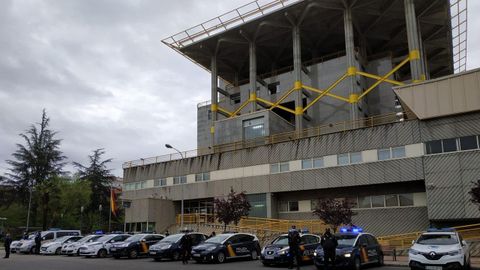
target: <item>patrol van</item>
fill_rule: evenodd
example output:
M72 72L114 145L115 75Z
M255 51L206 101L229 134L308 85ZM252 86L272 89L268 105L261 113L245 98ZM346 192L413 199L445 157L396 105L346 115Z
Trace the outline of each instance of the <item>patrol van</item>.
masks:
M230 259L243 258L249 258L253 260L257 260L260 253L260 247L258 238L254 235L245 233L223 233L225 234L220 234L207 240L201 244L192 248L192 258L198 262L210 262L223 263Z
M53 229L49 229L51 230L41 232L41 242L43 243L47 241L51 241L61 237L68 236L81 236L81 234L80 230L71 230ZM35 249L36 245L35 241L35 234L33 234L34 236L30 238L30 236L28 240L23 240L21 246L17 247L17 251L21 252L22 253L28 253L32 254L35 253Z

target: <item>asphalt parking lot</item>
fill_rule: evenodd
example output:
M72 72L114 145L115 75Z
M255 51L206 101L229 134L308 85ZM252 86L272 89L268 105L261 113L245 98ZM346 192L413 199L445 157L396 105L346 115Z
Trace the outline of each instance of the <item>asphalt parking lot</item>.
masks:
M78 257L56 256L28 255L22 255L12 254L11 259L4 259L0 258L0 269L3 270L64 270L116 270L123 269L121 270L156 269L174 269L179 270L183 269L196 270L227 269L229 270L262 269L288 269L285 267L265 267L258 261L233 261L222 264L199 264L192 261L187 265L183 265L179 262L166 261L162 262L156 262L151 259L146 258L136 259L135 260L123 259L118 260L110 258L103 259ZM373 267L367 268L373 270L406 270L406 267L391 267L385 266L383 267ZM317 269L312 265L301 266L301 269L310 270Z

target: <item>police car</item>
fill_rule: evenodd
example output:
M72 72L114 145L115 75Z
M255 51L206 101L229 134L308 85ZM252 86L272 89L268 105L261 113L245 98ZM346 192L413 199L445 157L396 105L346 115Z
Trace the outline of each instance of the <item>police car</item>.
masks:
M88 258L94 256L101 258L103 258L110 254L110 249L112 244L124 241L132 235L124 234L109 234L98 238L95 242L87 243L83 245L79 248L79 255L84 256Z
M82 245L94 242L99 238L103 236L104 235L98 234L93 234L95 235L90 235L86 236L75 242L71 243L67 243L63 244L61 251L61 254L71 256L75 255L79 255L79 249Z
M205 234L199 233L181 233L175 234L166 237L156 244L150 246L149 253L150 257L154 259L155 261L159 261L165 258L175 260L179 260L181 257L181 244L180 246L182 240L187 234L191 237L192 241L192 247L198 245L203 242L208 238Z
M357 227L351 227L347 228L341 228L339 233L335 234L338 244L336 251L336 257L335 261L336 267L345 267L357 270L361 269L363 266L371 264L383 265L384 259L382 250L376 238L372 234L364 233L362 229ZM314 254L314 264L319 269L325 268L324 252L322 247L319 245Z
M61 253L62 245L65 244L73 243L81 239L83 237L81 236L64 236L59 238L58 238L47 243L41 245L40 250L40 254L49 255L60 255Z
M283 234L273 240L269 245L267 245L262 249L260 258L263 264L267 266L270 265L283 264L287 264L289 261L289 255L288 234ZM313 254L317 247L319 246L321 238L317 235L304 233L306 234L300 234L301 241L300 243L300 247L302 262L311 262L313 259Z
M198 262L204 262L202 261L223 263L227 260L237 258L250 258L254 260L258 259L258 255L260 254L260 247L258 238L254 235L245 233L223 233L225 234L220 234L207 240L203 243L192 248L192 257Z
M459 268L470 269L470 256L468 244L464 241L459 233L452 229L430 229L426 232L422 233L409 250L409 265L411 269L441 270L444 268Z
M138 234L128 238L124 241L115 243L110 247L110 252L114 258L127 257L131 259L137 258L139 256L143 256L148 255L149 246L151 246L166 237L164 235L156 234Z

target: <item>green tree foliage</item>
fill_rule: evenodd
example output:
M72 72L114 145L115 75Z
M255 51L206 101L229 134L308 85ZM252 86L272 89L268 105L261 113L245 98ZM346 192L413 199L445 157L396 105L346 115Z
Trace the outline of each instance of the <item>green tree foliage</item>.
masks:
M35 222L37 210L42 211L42 225L43 229L47 228L50 207L50 201L52 193L50 192L51 186L50 181L63 173L62 168L66 164L62 161L66 158L59 149L61 140L54 138L58 134L49 128L49 119L44 109L43 112L41 122L36 125L32 125L25 133L19 135L26 142L23 144L17 144L17 150L12 154L13 159L6 162L11 166L10 173L7 173L8 180L4 182L15 189L15 199L24 205L28 203L29 193L31 187L39 201L32 205L32 221Z
M86 166L76 162L72 163L78 168L78 175L80 179L89 183L91 192L89 205L86 208L87 217L90 221L88 224L92 226L96 223L102 226L106 221L110 211L109 206L110 190L114 177L111 173L111 170L107 168L107 164L113 160L111 159L102 160L102 157L105 153L104 149L96 149L89 157L89 164ZM90 226L86 229L93 229ZM96 218L98 222L94 222Z
M226 230L227 225L233 222L237 226L241 218L248 215L251 208L251 206L247 199L246 194L243 192L237 194L232 188L226 199L224 198L219 198L215 199L214 203L215 207L216 215L215 215L218 221L224 224L224 230Z
M323 198L318 200L318 203L314 209L313 214L315 215L326 224L331 226L335 233L339 226L343 224L347 225L352 223L352 216L357 214L351 210L353 205L351 201L347 199L339 199Z

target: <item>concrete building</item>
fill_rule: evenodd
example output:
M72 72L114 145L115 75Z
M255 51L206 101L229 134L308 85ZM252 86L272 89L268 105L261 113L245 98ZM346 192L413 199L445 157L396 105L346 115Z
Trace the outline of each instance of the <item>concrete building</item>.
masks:
M125 215L129 228L162 230L174 223L183 202L185 213L214 213L213 199L227 195L230 190L245 191L252 206L251 216L285 219L313 219L312 210L319 198L349 198L355 201L355 223L378 235L408 232L425 229L429 224L462 224L480 220L480 212L469 200L470 182L480 177L480 74L479 70L454 74L465 69L466 10L465 1L430 0L360 1L323 0L287 1L276 0L269 2L256 1L166 39L164 43L212 73L211 101L198 105L198 150L128 162L124 164L124 198L132 202Z

